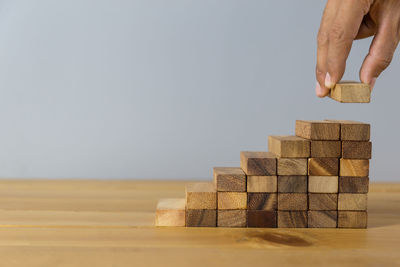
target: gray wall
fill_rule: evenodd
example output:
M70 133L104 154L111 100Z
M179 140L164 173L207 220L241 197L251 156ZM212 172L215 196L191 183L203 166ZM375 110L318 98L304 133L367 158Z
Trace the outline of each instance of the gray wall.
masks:
M324 1L206 0L139 0L135 1L97 0L38 0L0 1L0 177L95 178L211 178L212 167L218 165L226 166L239 164L239 150L266 150L267 136L271 134L293 134L295 119L318 119L333 118L365 121L372 123L373 156L371 178L376 181L395 181L399 174L399 84L400 65L397 53L392 65L377 82L371 104L340 104L328 99L318 99L314 94L314 68L316 53L316 36ZM368 49L369 40L355 42L350 58L345 79L358 79L358 69Z

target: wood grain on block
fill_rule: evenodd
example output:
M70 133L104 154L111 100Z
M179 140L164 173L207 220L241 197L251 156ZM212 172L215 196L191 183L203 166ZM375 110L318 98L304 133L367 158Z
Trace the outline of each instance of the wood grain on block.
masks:
M247 192L262 192L273 193L277 192L277 176L247 176Z
M364 177L370 176L369 175L369 160L363 159L342 159L341 157L340 162L340 176Z
M335 87L331 89L329 97L341 103L369 103L371 94L370 86L367 84L358 82L348 81L341 81L335 85Z
M276 210L277 208L277 194L275 193L248 193L247 195L248 199L247 204L247 208L250 210Z
M368 220L368 216L367 211L338 211L338 227L341 228L367 228Z
M168 198L166 199L160 199L157 205L156 211L155 226L185 226L185 199L175 198Z
M278 210L297 210L299 211L303 210L307 210L308 206L307 195L306 193L278 193Z
M246 227L247 225L247 211L245 210L218 210L217 221L217 226L220 227Z
M308 192L313 193L338 193L338 176L309 176L308 179Z
M310 157L310 141L306 139L300 137L294 136L268 136L268 147L269 151L275 153L277 156L285 158L305 158Z
M367 194L349 193L339 193L338 198L338 210L355 211L362 211L367 210L367 205L368 199Z
M309 200L308 201L309 206L309 210L337 210L338 204L338 194L328 193L309 193L308 196Z
M371 159L372 147L372 143L368 141L343 141L342 144L342 158L349 159Z
M214 167L214 181L217 191L240 192L246 192L246 175L241 168L237 167Z
M217 217L217 211L215 210L194 209L189 209L191 210L186 210L186 226L189 227L216 227Z
M339 159L337 158L309 158L308 161L308 175L317 176L335 176L339 175Z
M218 204L218 209L225 209L223 210L230 209L247 209L247 193L245 192L218 192L217 198Z
M321 121L313 120L309 121L303 120L296 120L296 127L295 132L297 136L308 139L315 140L339 140L340 134L340 124L335 122L327 121Z
M321 141L317 140L315 141L311 141L311 157L314 158L339 158L341 155L341 141Z
M305 175L284 175L282 176L278 176L278 192L283 193L307 193L307 176Z
M274 153L262 151L242 151L240 154L240 159L241 167L247 175L252 175L265 176L276 175L276 156Z
M367 177L339 177L339 192L342 193L368 193L369 187L369 178Z
M276 228L277 224L277 213L276 211L256 210L248 210L247 213L247 223L248 227L269 228Z
M307 220L307 211L278 211L278 228L307 228L308 223Z
M329 120L327 121L333 122L340 123L340 139L343 141L369 141L370 137L370 124L355 121L345 120Z
M190 183L186 185L186 209L211 209L215 210L217 207L217 198L215 186L212 182L204 182L200 183Z
M278 158L277 163L278 161L277 168L278 175L307 175L307 159L295 158Z
M336 228L337 226L337 216L338 212L336 211L308 211L308 227L311 228Z

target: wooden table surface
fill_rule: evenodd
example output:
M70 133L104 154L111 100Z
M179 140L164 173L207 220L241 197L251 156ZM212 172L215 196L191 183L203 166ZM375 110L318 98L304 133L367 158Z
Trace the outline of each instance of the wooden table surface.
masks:
M307 265L374 266L400 266L400 184L371 184L369 196L369 229L246 229L208 228L154 228L154 212L157 200L166 197L183 197L185 181L160 181L54 180L0 180L0 252L1 266L38 266L42 267L71 266L198 266L226 266Z

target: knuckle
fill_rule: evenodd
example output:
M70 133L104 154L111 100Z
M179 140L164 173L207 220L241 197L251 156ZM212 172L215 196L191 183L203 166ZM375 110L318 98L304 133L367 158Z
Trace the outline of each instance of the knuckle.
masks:
M390 64L392 60L392 56L385 56L381 57L377 56L374 56L373 58L379 69L383 70L387 68Z
M338 24L333 24L329 32L329 40L330 42L339 43L346 41L345 30Z
M361 10L362 11L364 15L368 13L373 2L373 0L358 0Z

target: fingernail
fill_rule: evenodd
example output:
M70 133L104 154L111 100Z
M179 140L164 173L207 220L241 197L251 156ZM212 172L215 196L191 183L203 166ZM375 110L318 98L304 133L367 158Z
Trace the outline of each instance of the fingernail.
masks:
M333 88L335 84L332 82L330 74L327 72L325 79L325 87L329 88Z
M372 78L369 84L370 85L370 89L372 92L373 87L374 89L375 83L377 78L375 77L373 78Z

